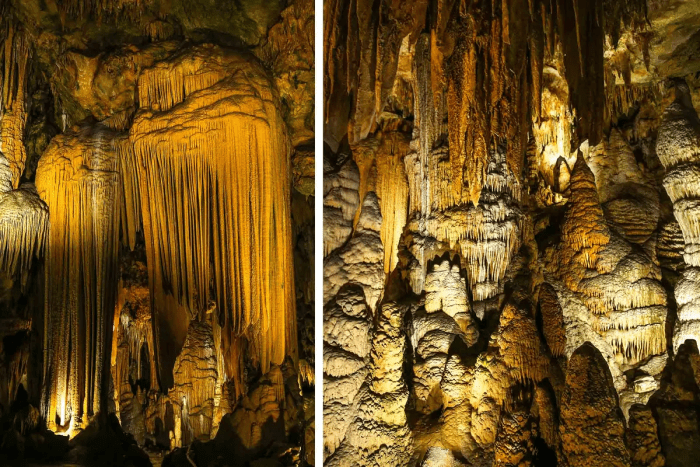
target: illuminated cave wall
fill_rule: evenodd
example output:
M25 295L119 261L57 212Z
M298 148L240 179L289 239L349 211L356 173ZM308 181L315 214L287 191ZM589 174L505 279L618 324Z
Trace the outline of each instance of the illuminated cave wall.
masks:
M324 465L645 466L697 465L700 310L698 171L700 160L700 1L665 2L628 0L485 1L415 0L405 2L328 0L324 4Z
M129 458L120 430L132 436L137 449L168 458L171 465L214 462L220 456L246 461L265 457L296 465L313 465L313 344L314 54L314 14L312 1L271 2L243 1L126 0L103 2L88 0L8 1L0 3L1 112L0 116L0 353L2 440L0 462L20 458L89 462L95 450L114 449L115 460ZM71 440L70 445L56 441L55 433ZM49 440L38 443L37 432Z

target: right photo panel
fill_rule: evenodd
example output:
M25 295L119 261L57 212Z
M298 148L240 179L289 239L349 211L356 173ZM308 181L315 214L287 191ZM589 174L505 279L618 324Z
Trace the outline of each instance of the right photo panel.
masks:
M700 118L700 0L324 0L323 228L323 460L325 466L698 466L700 461Z

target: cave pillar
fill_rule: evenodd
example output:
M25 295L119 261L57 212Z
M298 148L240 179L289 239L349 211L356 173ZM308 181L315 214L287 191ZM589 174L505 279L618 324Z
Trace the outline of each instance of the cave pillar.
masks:
M700 120L694 108L687 84L683 80L675 82L675 100L664 112L659 129L656 149L659 158L666 170L663 182L674 208L674 214L682 231L685 247L683 256L686 266L676 286L675 291L678 313L673 335L674 352L688 339L694 340L700 344L700 206L696 201L700 194Z

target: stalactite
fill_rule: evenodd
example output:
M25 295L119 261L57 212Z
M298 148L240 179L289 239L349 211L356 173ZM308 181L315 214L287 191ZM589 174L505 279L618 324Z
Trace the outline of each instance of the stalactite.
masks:
M22 285L26 287L26 277L25 273L29 271L34 255L38 258L43 255L47 240L48 232L48 211L45 204L40 200L35 190L27 187L5 193L0 193L0 269L11 274L20 274L22 278Z
M486 177L480 201L477 206L459 205L443 210L434 209L429 217L425 218L414 213L412 224L418 224L418 231L448 245L454 250L460 252L468 272L468 282L476 300L485 300L500 293L503 278L511 258L519 247L522 214L518 204L521 198L521 185L515 175L509 170L502 151L494 150L490 154ZM427 271L427 262L432 258L423 247L417 254L422 268L422 279ZM417 171L414 154L406 158L408 179L412 180ZM416 193L411 189L416 185L409 185L410 207L415 207L414 197ZM442 186L441 193L446 194L450 192L445 189L445 183L434 183L434 187ZM446 183L450 179L446 177L441 180ZM420 291L417 283L413 290ZM440 164L446 169L443 159ZM441 173L447 175L446 170Z
M403 158L409 150L407 138L399 132L392 132L387 134L383 134L380 139L367 139L363 141L361 147L355 147L353 151L355 160L359 166L360 174L359 196L362 200L369 191L374 191L378 198L382 214L381 239L384 246L384 268L385 274L389 274L394 268L398 261L398 250L400 238L406 223L409 191ZM356 213L354 225L356 225L360 214L359 209Z
M98 126L93 128L85 127L74 133L59 136L53 140L39 162L36 179L38 192L51 211L46 268L45 346L47 351L44 366L45 391L42 404L43 414L50 428L55 429L57 424L63 426L70 420L71 428L78 429L90 417L104 408L109 361L105 354L109 349L113 309L115 305L118 264L119 216L118 201L122 195L114 140L119 138L106 128Z
M526 15L524 2L514 2L510 4L483 6L483 9L460 8L459 21L454 22L454 33L460 37L452 56L447 61L448 79L447 102L449 129L449 141L454 195L456 199L477 206L486 177L489 155L496 145L504 145L508 168L518 175L522 167L526 138L524 120L527 110L525 96L529 96L527 74L519 72L525 67L527 43L518 36L515 27L510 34L508 19L509 15ZM518 71L513 74L508 68Z
M617 119L621 116L628 115L634 107L645 100L654 101L659 101L664 90L662 83L624 84L616 84L614 81L610 83L606 83L606 96L605 121L608 125L617 123Z
M130 132L130 143L121 154L122 171L139 174L125 177L125 216L129 241L133 243L134 234L142 229L145 235L152 294L157 323L167 321L167 294L185 308L190 320L200 318L208 303L211 283L215 286L214 296L220 311L227 377L235 381L238 395L242 390L242 347L247 340L251 358L267 372L271 363L281 364L286 354L296 357L296 328L291 237L289 152L283 123L267 78L260 66L241 55L206 45L189 49L144 71L139 78L138 93L142 109L136 116ZM159 350L163 348L157 324L156 340Z
M130 19L138 19L146 7L152 5L154 0L61 0L58 4L60 14L64 21L66 17L89 18L95 18L100 21L122 15Z

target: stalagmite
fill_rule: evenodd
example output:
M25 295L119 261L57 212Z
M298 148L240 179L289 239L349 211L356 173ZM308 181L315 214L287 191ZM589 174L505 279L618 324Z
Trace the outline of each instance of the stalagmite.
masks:
M619 196L626 204L635 202L630 190L631 180L642 178L628 153L614 157L591 156L594 168L606 174L597 178L579 155L571 180L572 194L562 229L561 265L558 269L561 278L571 290L581 293L584 301L595 318L591 324L605 338L624 362L634 364L642 361L650 356L663 353L666 348L665 327L667 308L666 293L659 281L661 271L648 254L633 247L630 242L644 242L651 234L652 230L640 230L608 212L609 224L600 205L597 184L603 197ZM626 164L635 168L626 171L616 179L609 179L602 164ZM635 223L656 225L659 216L651 210L647 219ZM622 144L619 135L612 139L618 146ZM648 213L650 208L642 208ZM611 229L620 229L620 233Z
M700 431L698 423L700 416L697 406L697 396L700 390L698 386L698 366L700 358L696 341L690 341L680 345L673 360L669 360L669 364L666 369L667 375L663 380L660 388L648 403L657 423L659 440L665 459L665 465L671 467L678 467L695 464L700 454ZM640 427L633 427L638 434ZM639 453L633 451L633 455Z
M429 314L441 310L446 314L454 319L465 336L467 345L473 344L477 340L478 332L474 325L473 319L470 313L465 280L458 265L449 260L436 262L426 278L424 289L426 293L425 302L425 309Z
M530 462L534 448L532 437L531 417L527 410L523 401L513 401L507 404L500 422L497 439L494 448L495 460L493 466L500 466L525 465Z
M328 302L340 289L345 283L356 283L363 287L367 305L374 312L382 295L384 283L384 250L381 240L381 233L382 214L379 207L379 202L374 192L369 192L364 199L354 235L343 247L338 249L324 261L324 304Z
M540 310L542 317L544 335L550 350L554 356L560 356L564 355L566 346L566 335L563 317L563 313L556 294L556 293L550 284L544 284L540 290L539 299Z
M331 303L327 304L328 309L324 313L324 358L327 349L343 350L336 362L335 375L329 374L329 369L324 364L324 459L335 452L345 436L347 428L356 414L357 406L355 401L357 393L364 382L369 371L367 367L371 348L371 337L372 325L371 314L365 302L361 287L349 285L340 291ZM353 362L361 360L364 364L357 369Z
M181 411L183 422L189 425L183 431L184 437L183 442L189 444L196 439L207 440L212 432L214 413L214 399L218 381L217 366L217 356L211 322L195 320L190 323L186 340L181 353L177 357L174 368L174 385L168 395L174 403L175 410Z
M443 396L443 411L441 415L441 431L444 444L452 450L459 452L465 456L474 449L476 444L471 432L472 408L469 402L473 373L473 368L464 364L458 356L453 355L448 359L443 377L441 381L441 388Z
M561 430L563 451L568 463L573 466L630 466L629 454L624 443L624 423L619 409L610 373L600 353L591 344L586 344L577 350L570 360L566 378L566 387L562 398L561 417L562 421Z
M348 158L337 168L333 167L331 163L324 156L324 201L323 216L324 222L329 228L323 239L324 245L324 257L341 246L350 238L354 226L353 222L360 203L359 191L360 177L357 165L352 158Z
M183 329L169 329L171 318L191 320L201 318L210 296L216 299L221 321L227 376L236 382L236 393L242 392L242 348L244 339L250 346L252 358L266 373L271 363L281 364L286 354L296 356L296 327L291 242L289 149L274 93L261 67L243 55L205 44L186 50L142 72L138 84L139 101L142 107L135 117L128 143L120 151L122 170L139 176L125 177L126 217L129 232L144 231L156 324L156 338L161 366L161 378L167 387L174 355L163 340L174 334L176 346L182 345ZM212 281L215 286L213 296L209 293Z
M366 466L395 465L408 467L413 450L411 433L406 420L405 406L408 399L408 391L402 377L402 367L405 339L401 327L405 308L395 303L384 303L378 313L377 328L373 337L368 379L357 395L358 401L358 412L348 428L345 439L332 456L327 459L324 465L335 466L355 465Z
M657 433L658 427L650 409L640 405L633 407L630 412L629 427L626 437L626 443L630 451L632 464L633 467L641 466L656 467L661 467L665 465L665 459L661 449Z
M700 185L697 175L699 169L700 145L700 120L692 104L687 84L683 81L675 84L675 100L664 112L661 123L656 148L659 158L666 170L664 186L673 203L675 216L682 232L685 244L683 257L687 266L675 290L676 301L679 308L678 319L674 328L673 346L676 351L688 338L700 342L700 315L698 311L700 304L696 291L700 283L700 276L698 272L700 265L700 206L696 206L696 199Z

